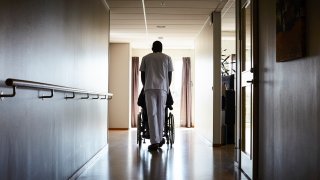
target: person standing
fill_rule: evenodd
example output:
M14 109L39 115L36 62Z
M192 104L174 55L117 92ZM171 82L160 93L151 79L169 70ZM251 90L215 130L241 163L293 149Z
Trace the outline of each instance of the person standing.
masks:
M155 41L152 46L152 50L153 52L143 57L140 67L142 83L144 87L146 106L148 116L148 120L150 135L150 139L151 145L147 146L149 150L156 150L166 142L163 138L163 131L165 114L165 110L167 95L169 92L169 87L171 83L173 67L171 57L163 53L162 52L162 43L159 41Z

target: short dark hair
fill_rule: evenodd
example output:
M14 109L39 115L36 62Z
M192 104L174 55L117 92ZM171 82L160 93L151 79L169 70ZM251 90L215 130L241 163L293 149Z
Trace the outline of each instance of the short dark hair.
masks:
M155 52L162 52L162 43L159 41L154 41L152 48L152 51Z

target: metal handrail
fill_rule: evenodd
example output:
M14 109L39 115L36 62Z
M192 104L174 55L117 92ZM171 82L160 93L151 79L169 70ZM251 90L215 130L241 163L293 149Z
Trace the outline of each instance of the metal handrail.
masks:
M90 94L91 95L95 95L99 98L91 98L94 99L108 99L108 100L112 99L113 94L111 93L106 93L94 91L90 91L81 89L57 85L31 81L17 79L7 78L5 82L6 85L12 87L12 93L10 94L3 94L1 91L0 98L2 99L6 97L14 97L16 94L16 89L21 87L26 88L33 88L37 89L50 90L52 95L48 96L39 96L39 98L51 98L54 96L54 92L60 91L61 92L65 92L72 93L71 97L66 96L65 99L71 99L75 98L75 93L80 94L84 94L88 97L82 98L79 99L89 99Z

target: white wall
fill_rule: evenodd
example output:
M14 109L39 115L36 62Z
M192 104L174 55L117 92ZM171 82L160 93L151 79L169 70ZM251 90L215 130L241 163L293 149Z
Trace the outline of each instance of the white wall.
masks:
M221 44L222 50L226 49L225 53L222 53L227 55L234 54L236 53L236 44L235 39L233 40L222 40Z
M206 139L212 144L213 142L213 95L212 91L213 81L213 27L207 22L200 34L198 36L195 42L195 84L194 82L195 90L195 115L196 119L195 123L195 127L198 133Z
M210 144L214 145L218 145L222 144L221 127L222 129L221 114L221 18L220 13L214 13L213 20L213 24L208 20L205 24L202 30L199 34L195 42L195 72L195 91L196 95L195 100L195 106L196 128L197 132L205 138Z
M109 104L109 128L129 128L129 122L131 115L131 103L130 105L131 99L130 93L131 81L131 58L130 45L127 43L110 43L110 53L109 76L109 92L112 92L114 95L112 99Z
M175 120L175 124L177 125L181 124L179 123L180 111L180 97L176 96L176 93L180 93L181 89L179 86L174 86L177 84L181 83L181 75L175 74L176 73L180 73L177 66L181 66L182 68L182 58L185 57L190 57L191 61L191 70L192 82L194 82L194 73L195 71L194 66L195 68L194 61L194 50L192 49L165 49L165 46L162 52L168 55L172 58L173 64L175 70L173 73L173 78L172 82L171 91L173 95L174 101L173 109L172 113L174 114ZM140 63L142 58L145 55L152 52L151 48L149 49L132 49L132 56L133 56L139 57ZM194 98L194 85L192 88L192 92L193 100ZM194 99L193 101L193 119L195 119L194 115Z

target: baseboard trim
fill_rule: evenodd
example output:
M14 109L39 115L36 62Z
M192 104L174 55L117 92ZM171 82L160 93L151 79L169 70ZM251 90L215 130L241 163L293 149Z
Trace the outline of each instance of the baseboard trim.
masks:
M109 130L129 130L129 128L109 128Z
M198 129L193 129L196 131L194 131L196 135L200 138L201 141L207 145L207 146L212 147L212 142L211 142L203 136L196 130Z
M107 143L103 148L102 148L90 159L82 166L70 177L69 176L68 180L75 180L85 171L94 165L106 152L108 148L107 149L108 145Z

